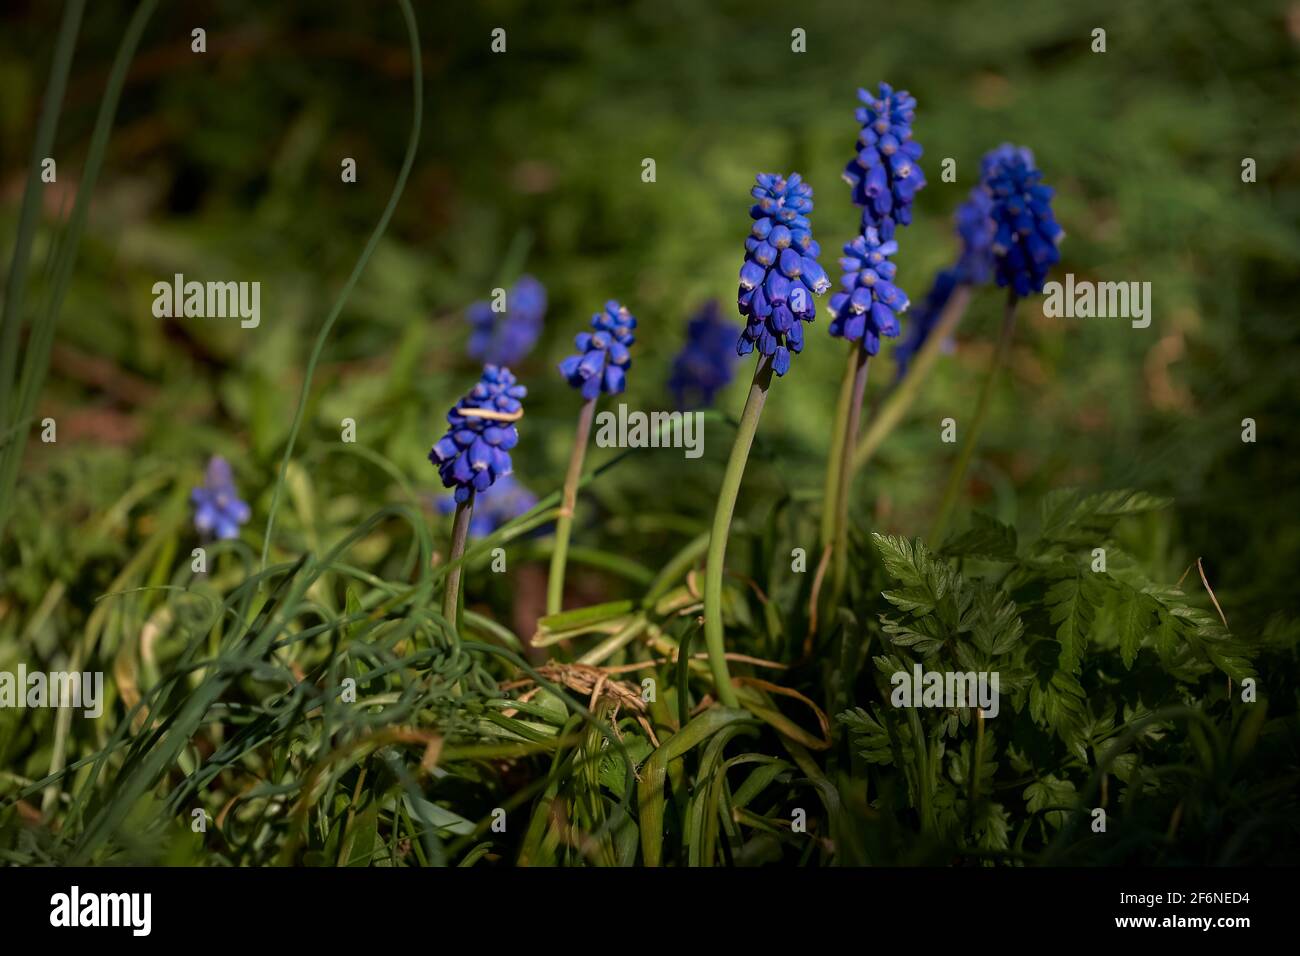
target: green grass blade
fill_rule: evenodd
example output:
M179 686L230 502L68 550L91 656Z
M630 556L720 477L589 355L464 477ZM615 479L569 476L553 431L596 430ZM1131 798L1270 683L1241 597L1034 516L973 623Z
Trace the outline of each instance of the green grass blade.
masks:
M263 545L261 562L262 568L266 566L276 517L288 467L302 423L315 372L327 338L385 232L400 200L415 159L422 129L423 97L422 57L417 22L409 0L399 0L408 30L412 63L413 106L411 130L405 156L388 202L380 218L317 336L307 365L302 388L272 498Z

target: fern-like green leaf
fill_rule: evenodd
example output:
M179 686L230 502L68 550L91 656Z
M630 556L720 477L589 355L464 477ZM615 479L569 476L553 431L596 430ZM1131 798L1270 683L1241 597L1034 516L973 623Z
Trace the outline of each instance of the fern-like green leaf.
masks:
M982 558L999 561L1015 561L1017 549L1017 534L1013 527L1006 525L987 515L977 512L972 515L972 526L967 530L949 539L941 549L941 554L947 557L967 557Z
M1041 674L1030 684L1029 699L1030 714L1042 728L1053 731L1080 759L1086 759L1086 749L1084 739L1084 730L1087 719L1086 697L1083 688L1075 677L1065 668L1057 668L1048 676Z
M1105 583L1100 575L1085 571L1056 582L1048 591L1045 601L1049 608L1051 624L1057 625L1056 637L1061 645L1061 665L1073 672L1079 672L1082 658L1095 617L1097 609L1106 599Z
M1063 825L1066 819L1066 811L1047 809L1054 807L1075 807L1078 798L1075 786L1068 780L1063 780L1052 774L1048 774L1026 787L1023 794L1028 809L1032 813L1047 810L1043 815L1048 825L1058 829Z
M1115 613L1115 619L1121 656L1127 669L1131 669L1137 657L1140 646L1150 627L1155 609L1155 603L1149 596L1130 588L1125 588Z

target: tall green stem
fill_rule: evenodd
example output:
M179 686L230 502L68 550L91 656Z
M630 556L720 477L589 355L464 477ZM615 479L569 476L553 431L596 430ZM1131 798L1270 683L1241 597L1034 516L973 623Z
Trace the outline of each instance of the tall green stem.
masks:
M580 411L573 448L571 454L563 490L562 506L556 524L555 543L550 566L547 596L547 615L559 613L562 609L567 555L578 490L587 446L593 422L596 402L594 398L585 402Z
M740 703L731 682L725 655L724 627L722 617L722 588L728 535L736 501L755 433L766 399L772 376L771 357L762 357L758 363L724 475L718 499L708 548L704 592L705 631L709 660L719 700L727 707L739 707Z
M456 564L464 555L472 513L474 497L474 492L471 488L469 496L464 502L457 503L453 521L452 539L449 562L453 565L448 575L443 597L443 617L455 626L455 640L459 641L460 625L460 596L463 565Z
M847 365L843 376L831 433L831 443L827 461L820 526L820 544L823 549L832 544L835 536L835 522L838 506L844 446L841 438L849 412L849 407L852 397L856 360L855 349L847 352Z
M941 314L939 321L910 364L906 375L891 391L871 420L862 436L856 443L851 468L855 472L863 468L914 403L929 373L935 364L944 344L950 337L966 311L971 297L971 286L963 284L955 289Z
M933 547L937 549L946 530L954 506L962 487L968 466L982 429L995 382L1009 352L1014 330L1017 298L1013 292L1008 298L998 341L992 364L986 376L979 395L973 419L968 427L957 459L950 473L947 486L928 539Z
M840 438L842 449L840 457L841 468L832 553L832 595L834 603L838 603L847 579L848 559L848 520L853 474L852 467L854 448L860 424L861 412L867 380L869 355L860 341L853 351L854 367L850 400L843 434Z

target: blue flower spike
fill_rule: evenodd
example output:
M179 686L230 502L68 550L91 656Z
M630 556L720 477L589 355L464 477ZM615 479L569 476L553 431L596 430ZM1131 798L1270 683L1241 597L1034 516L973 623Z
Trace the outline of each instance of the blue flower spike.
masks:
M882 242L875 227L867 227L864 233L845 246L840 262L843 272L840 291L830 298L830 309L833 317L829 329L831 335L862 343L867 355L878 355L881 337L896 337L899 333L898 315L909 307L908 297L893 282L897 267L887 258L898 251L898 243L892 239Z
M669 381L669 387L674 396L676 406L681 409L707 407L713 404L716 394L732 380L737 359L733 344L740 328L723 318L721 308L717 300L711 300L687 323L687 342L674 360Z
M847 582L849 500L853 478L852 464L866 386L868 361L879 353L882 338L899 336L899 314L909 307L908 296L893 282L897 267L889 260L898 250L897 227L911 224L914 196L927 183L919 165L922 149L912 136L917 100L908 93L881 82L876 95L859 88L857 153L845 166L843 177L851 187L851 200L862 209L859 235L843 248L841 290L831 298L830 335L853 342L842 388L844 400L837 408L835 425L839 456L827 470L820 535L822 547L829 550L833 563L828 607L838 604Z
M795 172L787 178L773 174L759 174L750 193L756 201L749 212L754 222L746 242L746 257L739 276L738 309L748 322L737 343L737 354L743 356L755 350L772 359L772 369L781 377L790 367L792 354L802 351L804 338L801 322L813 322L816 312L814 296L826 293L831 284L818 260L821 248L813 238L809 215L813 210L812 188Z
M986 155L982 162L982 188L986 190L991 200L990 216L995 227L991 245L997 286L1010 287L1019 298L1041 292L1052 266L1060 261L1059 245L1065 234L1055 218L1051 202L1055 190L1041 183L1041 173L1036 166L1032 152L1027 148L1004 144Z
M854 114L861 127L857 143L858 153L846 166L843 177L851 186L853 203L863 208L862 231L874 226L883 240L892 238L897 225L908 225L912 220L912 206L916 193L927 184L918 162L922 154L922 147L912 139L912 126L915 116L916 100L906 91L894 91L890 85L881 82L876 96L861 88L857 94L862 104Z
M961 282L976 286L986 284L992 277L994 262L993 245L996 227L993 217L994 203L990 193L982 182L972 189L966 202L959 206L954 218L955 229L960 245L960 252L955 270Z
M628 309L615 300L609 300L603 311L593 316L591 323L592 331L583 331L575 337L576 353L565 358L559 365L560 372L571 386L579 390L584 402L578 418L578 425L563 488L561 510L556 522L555 539L547 585L547 614L556 614L562 610L568 548L586 448L588 443L597 399L603 393L613 395L625 390L627 372L631 365L630 348L634 343L637 321Z
M232 470L226 459L220 456L213 456L207 465L204 484L194 488L191 493L191 501L195 508L194 521L196 530L205 537L210 536L220 539L231 539L238 536L240 526L248 521L251 513L249 505L239 498L234 486Z
M519 440L515 423L523 416L522 400L526 395L526 389L517 383L515 376L505 367L486 365L480 380L462 400L447 412L448 431L434 446L429 455L430 461L436 466L445 487L453 489L455 501L459 504L468 500L472 492L484 492L496 481L511 474L512 466L509 452Z
M561 361L559 370L571 386L578 389L585 400L595 399L603 392L610 395L622 393L626 386L626 374L631 365L630 348L634 343L637 322L628 309L611 299L603 311L592 317L592 330L579 333L575 338L576 353Z
M532 350L541 334L547 303L547 293L541 282L529 275L523 275L506 295L504 312L495 312L488 301L474 302L465 315L473 327L467 349L471 357L483 363L508 366L523 360Z

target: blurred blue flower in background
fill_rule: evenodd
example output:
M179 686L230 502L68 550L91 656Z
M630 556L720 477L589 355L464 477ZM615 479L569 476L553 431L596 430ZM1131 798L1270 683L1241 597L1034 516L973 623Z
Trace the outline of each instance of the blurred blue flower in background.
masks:
M474 302L467 311L467 317L473 327L468 345L468 355L486 364L507 365L517 364L531 352L541 333L547 302L546 290L540 281L529 275L523 275L505 296L505 312L495 312L488 301Z
M485 491L476 495L475 504L469 527L469 536L480 538L485 537L510 521L526 513L537 505L538 498L511 474L501 477ZM437 499L437 509L440 514L447 515L454 513L457 503L454 495Z
M668 384L679 410L711 406L717 393L732 380L738 359L733 345L741 328L724 319L718 300L709 300L687 324L687 340L674 360Z
M251 513L249 505L239 498L233 483L233 475L229 463L222 456L213 456L207 465L204 484L194 488L191 493L191 501L195 507L194 522L196 530L205 536L211 535L218 539L230 539L238 536L240 526L248 521Z
M982 182L971 190L968 200L959 206L955 216L955 228L961 244L961 251L955 268L961 282L980 286L991 279L994 265L993 243L997 225L993 219L994 203L991 195Z
M1017 296L1024 296L1041 291L1052 266L1060 260L1058 245L1065 233L1055 219L1051 203L1055 191L1041 183L1041 173L1036 167L1030 149L1004 144L986 155L982 162L982 183L993 201L991 215L996 227L992 245L998 286L1011 286Z

